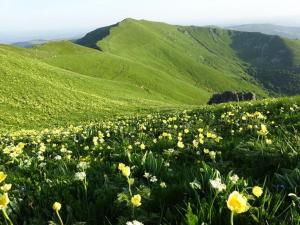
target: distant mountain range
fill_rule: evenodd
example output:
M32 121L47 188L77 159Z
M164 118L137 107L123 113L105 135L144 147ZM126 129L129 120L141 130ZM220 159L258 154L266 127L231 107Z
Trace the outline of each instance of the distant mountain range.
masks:
M269 24L244 24L246 25L231 26L226 28L239 31L250 32L258 32L270 35L276 35L287 38L294 39L300 39L300 27L294 27L284 26Z
M114 25L97 29L75 41L58 41L35 45L31 48L22 48L10 45L0 45L0 71L1 77L0 100L0 126L9 124L15 120L15 125L26 126L48 123L58 123L88 120L119 113L170 108L193 107L206 103L213 93L227 90L246 91L254 91L258 97L266 97L272 95L291 95L300 94L300 40L294 40L260 33L242 32L212 27L180 26L143 20L127 19Z
M11 45L22 47L25 48L30 48L34 46L39 44L43 44L49 42L49 40L37 39L39 40L33 40L20 42L16 42Z

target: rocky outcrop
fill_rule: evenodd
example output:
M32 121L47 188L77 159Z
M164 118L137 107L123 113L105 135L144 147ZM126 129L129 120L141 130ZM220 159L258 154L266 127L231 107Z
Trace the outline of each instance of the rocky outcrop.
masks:
M214 94L210 99L208 103L209 105L214 104L219 104L221 103L232 102L247 101L256 100L256 96L255 93L251 92L240 92L224 91L226 92Z

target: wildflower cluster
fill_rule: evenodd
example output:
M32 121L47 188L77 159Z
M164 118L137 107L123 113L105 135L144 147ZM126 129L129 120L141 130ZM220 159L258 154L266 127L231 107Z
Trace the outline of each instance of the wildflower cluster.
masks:
M194 224L228 224L229 217L231 223L250 224L297 224L300 220L298 190L299 173L300 125L300 110L297 102L274 101L266 102L222 105L217 107L204 107L200 109L189 111L168 112L137 116L117 117L113 120L55 129L10 132L0 135L0 209L3 213L0 223L20 223L38 225L50 221L61 224L71 224L84 223L93 225L103 223L120 225L161 224Z

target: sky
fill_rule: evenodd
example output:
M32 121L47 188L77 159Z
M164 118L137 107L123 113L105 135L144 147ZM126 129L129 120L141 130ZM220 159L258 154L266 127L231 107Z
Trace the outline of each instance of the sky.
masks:
M29 40L41 38L47 39L76 38L93 29L104 26L116 23L126 18L145 19L183 25L217 25L222 26L243 24L250 23L271 23L283 25L300 26L300 0L0 0L0 43Z

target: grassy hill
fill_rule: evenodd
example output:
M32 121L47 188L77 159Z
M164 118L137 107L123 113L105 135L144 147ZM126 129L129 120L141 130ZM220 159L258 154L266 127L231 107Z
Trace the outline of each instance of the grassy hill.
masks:
M128 83L122 83L84 75L58 68L34 59L27 58L7 49L0 48L0 55L1 65L0 70L1 78L0 101L0 123L2 128L17 127L23 128L30 127L43 127L51 125L57 125L80 121L87 121L108 116L112 116L121 112L124 113L145 109L149 110L156 107L162 108L176 106L177 102L170 97L161 95L157 93L150 93L146 90Z
M0 124L2 128L31 127L43 127L94 120L121 114L153 110L171 109L183 107L195 107L205 103L213 93L228 90L253 91L260 97L267 97L269 92L276 94L295 94L300 93L299 77L300 53L299 41L284 39L274 36L237 32L213 28L185 27L141 20L127 19L117 24L93 31L74 43L68 41L52 42L35 46L27 49L4 45L0 45L0 72L2 77L0 94Z
M214 90L224 90L222 83L226 83L227 89L251 89L256 82L260 84L271 93L277 95L292 95L300 93L300 40L291 40L275 36L258 33L242 32L206 27L190 27L174 26L162 23L158 23L141 20L126 19L117 25L111 28L109 34L104 36L97 44L99 49L119 56L132 59L137 62L140 62L170 73L174 76L181 74L186 78L189 77L196 82L198 86L208 88ZM86 41L86 36L78 42ZM93 31L88 35L93 36ZM256 93L261 94L256 88ZM94 36L98 36L96 30ZM237 82L240 86L236 87Z

